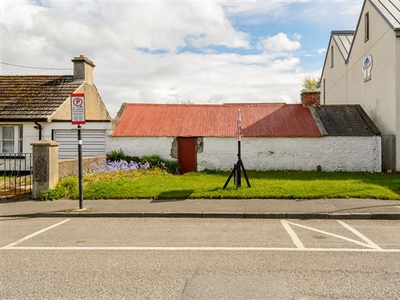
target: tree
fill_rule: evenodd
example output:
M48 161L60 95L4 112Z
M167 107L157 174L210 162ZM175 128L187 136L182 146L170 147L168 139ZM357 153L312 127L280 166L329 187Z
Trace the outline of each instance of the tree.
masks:
M303 81L302 88L303 86L302 92L313 92L317 91L317 87L319 82L319 78L317 77L311 78L313 77L305 77Z

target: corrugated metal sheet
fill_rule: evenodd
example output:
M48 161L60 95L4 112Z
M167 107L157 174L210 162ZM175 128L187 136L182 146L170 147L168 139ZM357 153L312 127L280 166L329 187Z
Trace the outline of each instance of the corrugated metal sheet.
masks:
M387 21L389 24L393 29L400 29L400 1L396 0L369 0L369 1L372 5L376 7L376 8Z
M237 104L211 105L179 104L127 104L117 125L112 136L117 137L139 136L143 137L148 136L195 137L201 136L206 137L235 137L237 133L237 110L241 109L242 121L242 135L246 137L320 137L321 135L309 110L299 104Z
M46 120L52 114L64 103L71 93L75 91L83 82L74 81L74 76L0 76L0 118L3 120Z
M344 60L348 60L349 53L351 48L355 33L355 31L333 31L331 35L337 46Z

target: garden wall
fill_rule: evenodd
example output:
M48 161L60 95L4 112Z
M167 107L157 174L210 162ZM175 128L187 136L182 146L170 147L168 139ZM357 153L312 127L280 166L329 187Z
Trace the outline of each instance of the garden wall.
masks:
M71 174L77 174L78 172L78 160L77 158L75 159L66 159L60 160L58 161L59 169L59 178L61 178ZM90 157L86 157L82 158L82 162L83 170L87 169L94 163L98 164L106 160L106 155L101 155L103 156Z

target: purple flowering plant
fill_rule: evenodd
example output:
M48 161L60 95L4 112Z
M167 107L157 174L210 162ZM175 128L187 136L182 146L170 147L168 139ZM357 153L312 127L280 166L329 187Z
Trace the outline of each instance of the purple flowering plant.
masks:
M110 160L105 160L99 163L92 163L89 168L84 170L84 181L94 181L110 179L115 179L123 177L138 177L143 175L143 171L151 170L151 165L148 163L132 162L134 161L128 162L125 160L112 161Z

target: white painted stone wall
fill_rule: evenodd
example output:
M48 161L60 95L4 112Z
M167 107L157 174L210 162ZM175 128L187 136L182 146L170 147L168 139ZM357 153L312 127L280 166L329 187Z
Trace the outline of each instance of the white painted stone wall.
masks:
M242 138L242 160L246 170L316 170L319 165L323 171L348 171L381 172L381 139L378 135L374 137L333 137L311 138ZM236 138L203 138L204 147L197 154L198 171L206 169L231 170L237 160L238 144ZM107 142L107 152L122 149L126 155L140 156L157 154L166 159L176 159L171 156L174 138L160 137L122 138L110 138Z
M323 171L354 171L377 172L381 172L381 142L380 137L324 137L321 138L243 138L241 143L242 147L242 160L247 170L316 170L320 165ZM233 164L237 161L237 139L204 138L204 152L197 155L199 170L216 168L216 169L229 170L233 168Z
M171 154L172 144L174 139L171 137L106 137L106 153L110 153L112 151L121 149L126 155L142 157L148 155L158 155L165 159L172 160Z

